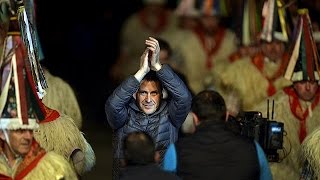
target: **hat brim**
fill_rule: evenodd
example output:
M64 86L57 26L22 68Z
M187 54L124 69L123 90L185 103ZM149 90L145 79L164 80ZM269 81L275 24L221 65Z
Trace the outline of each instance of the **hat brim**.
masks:
M22 124L22 120L18 118L1 118L0 123L0 129L14 130L21 129L28 129L33 130L38 128L39 126L36 119L28 119L28 124Z
M310 80L308 76L308 79L303 79L303 72L301 71L297 71L299 72L294 72L291 79L292 82L296 82L306 80ZM320 80L319 75L317 71L314 71L314 76L316 81L319 81Z

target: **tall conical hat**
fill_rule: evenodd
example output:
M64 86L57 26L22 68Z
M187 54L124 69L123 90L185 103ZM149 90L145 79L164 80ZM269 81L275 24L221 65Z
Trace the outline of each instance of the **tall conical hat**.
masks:
M40 105L40 101L38 97L32 77L30 67L28 63L26 49L21 39L17 16L11 16L10 21L9 30L5 39L4 50L0 60L1 70L1 85L0 108L0 116L1 114L0 127L3 129L36 129L38 126L38 120L44 119L44 110Z
M320 72L320 66L319 55L316 47L316 43L313 36L313 32L310 18L308 13L308 9L298 9L299 19L294 32L294 42L290 52L291 56L284 76L285 78L294 82L299 81L307 80L316 81L320 80L319 78Z

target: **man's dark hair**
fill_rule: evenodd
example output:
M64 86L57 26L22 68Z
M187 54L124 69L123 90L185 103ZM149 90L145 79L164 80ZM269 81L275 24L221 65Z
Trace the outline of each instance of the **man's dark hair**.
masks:
M155 147L154 142L150 135L144 132L132 132L127 135L124 139L123 144L125 158L126 160L128 165L144 165L148 164L153 163L155 162L154 158L155 152Z
M145 75L146 76L142 79L145 81L153 81L159 84L159 88L160 92L160 94L163 88L162 84L158 77L157 76L155 71L151 70Z
M223 98L218 92L211 90L204 90L196 95L193 99L192 106L192 111L199 117L200 121L215 120L220 120L224 121L226 117L226 107L225 102Z

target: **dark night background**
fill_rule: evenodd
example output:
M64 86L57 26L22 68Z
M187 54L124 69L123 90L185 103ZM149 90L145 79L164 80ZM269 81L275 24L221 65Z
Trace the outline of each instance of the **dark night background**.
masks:
M111 4L107 1L68 2L68 4L56 4L41 0L37 2L37 24L40 40L45 57L44 65L49 68L52 73L61 77L68 82L75 90L79 99L84 116L96 116L89 121L95 121L102 122L104 118L104 102L108 95L112 91L113 85L108 76L108 72L118 53L118 38L121 25L125 18L130 14L140 8L141 2L134 0L126 0L129 2L114 2Z
M108 72L112 64L114 63L117 56L119 44L118 42L121 25L128 16L143 6L141 0L111 1L103 1L93 0L84 2L80 1L68 1L67 4L58 4L42 0L38 0L36 4L37 10L37 27L39 32L40 40L45 57L44 65L54 74L60 76L68 82L74 87L81 104L81 107L85 116L98 115L96 121L103 121L104 115L104 102L107 97L112 91L114 87L108 76ZM169 1L169 7L175 7L175 1Z

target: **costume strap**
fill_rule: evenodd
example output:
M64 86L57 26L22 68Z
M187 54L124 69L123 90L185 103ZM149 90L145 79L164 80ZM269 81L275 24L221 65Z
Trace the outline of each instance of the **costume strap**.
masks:
M40 160L44 157L46 153L44 149L42 149L36 141L33 141L31 150L30 151L25 157L22 163L19 165L18 170L21 170L17 174L15 178L15 180L21 180L26 176L27 176L29 172L30 172L36 167Z

